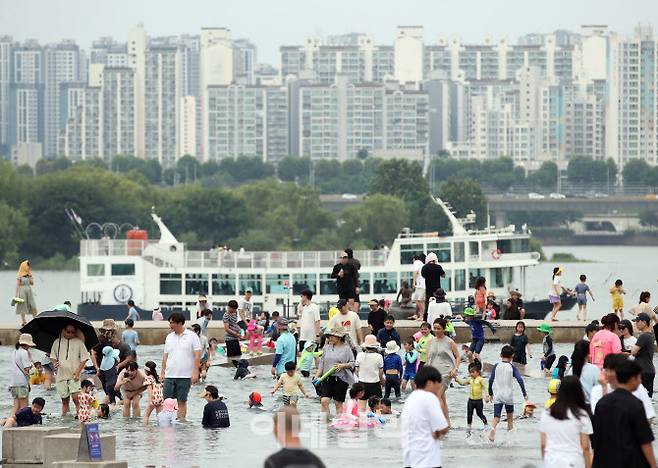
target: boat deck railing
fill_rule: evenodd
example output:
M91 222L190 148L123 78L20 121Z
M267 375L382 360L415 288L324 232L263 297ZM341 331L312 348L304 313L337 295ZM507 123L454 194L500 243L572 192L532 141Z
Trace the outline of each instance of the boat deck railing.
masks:
M318 268L330 268L335 265L340 257L341 251L221 251L213 249L208 251L200 251L184 250L184 267L192 267L197 268L212 267L233 269ZM166 251L159 251L157 241L131 240L90 239L81 241L80 253L82 257L115 256L135 256L144 257L153 254L157 257L166 257ZM385 266L390 251L383 250L369 250L355 251L354 255L364 267ZM147 252L149 245L151 249Z

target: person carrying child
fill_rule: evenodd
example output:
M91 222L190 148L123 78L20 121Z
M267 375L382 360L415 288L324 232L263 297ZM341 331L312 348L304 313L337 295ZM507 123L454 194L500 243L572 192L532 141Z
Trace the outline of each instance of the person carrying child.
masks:
M383 368L385 380L385 389L384 398L389 398L392 388L395 392L396 398L400 398L401 394L401 379L404 371L401 357L397 354L400 348L395 341L391 340L386 344Z
M492 428L489 434L489 439L492 443L495 440L496 428L501 418L503 406L506 411L508 432L513 430L513 415L514 411L513 390L513 382L515 378L518 383L524 398L527 402L528 397L522 377L517 368L511 362L514 351L510 345L504 345L500 353L501 361L493 366L489 379L488 392L494 404L494 416L492 424Z
M106 395L105 402L114 405L117 399L120 400L122 399L120 391L114 389L118 379L118 370L117 368L120 351L110 346L104 346L102 350L103 357L99 366L99 374L100 379L103 384L103 389Z
M487 419L483 412L484 401L489 402L489 397L487 394L487 388L485 379L481 375L481 368L479 363L473 362L468 366L469 378L456 377L456 381L461 385L470 387L469 392L469 398L467 404L467 437L471 435L471 430L473 418L473 412L476 412L486 428L487 424Z

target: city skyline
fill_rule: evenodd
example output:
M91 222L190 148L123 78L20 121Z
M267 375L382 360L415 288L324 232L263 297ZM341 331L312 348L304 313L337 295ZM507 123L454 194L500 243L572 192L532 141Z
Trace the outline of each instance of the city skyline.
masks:
M521 0L498 2L479 0L459 4L421 1L405 2L404 6L388 1L363 0L356 3L340 0L327 4L289 0L283 3L259 2L256 15L253 2L232 4L228 10L224 2L193 1L184 5L188 14L180 15L180 3L173 0L133 2L119 0L111 3L79 0L46 3L35 0L12 2L2 0L4 14L0 18L0 31L18 41L33 38L44 44L72 38L84 49L99 37L110 36L117 40L126 40L129 29L142 22L152 36L196 34L204 27L227 27L237 37L248 38L258 46L260 62L275 65L278 61L279 47L286 44L298 44L307 36L325 36L356 32L371 35L377 43L388 43L398 24L424 25L426 42L433 43L438 36L458 36L465 42L480 42L487 36L494 38L505 37L511 44L527 33L549 33L560 28L576 31L581 24L605 24L622 34L630 34L638 23L658 24L658 3L647 0L625 2L585 0L577 2L561 0L533 4L531 8ZM472 11L479 11L480 15L474 16ZM159 15L152 15L155 7Z

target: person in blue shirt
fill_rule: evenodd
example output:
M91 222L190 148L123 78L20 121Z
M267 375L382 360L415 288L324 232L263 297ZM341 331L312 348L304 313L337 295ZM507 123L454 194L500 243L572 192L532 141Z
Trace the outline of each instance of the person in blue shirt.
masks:
M129 346L131 351L136 351L137 347L139 344L139 337L138 332L133 329L134 325L134 321L130 318L125 320L125 324L126 328L122 333L122 341Z
M496 331L492 324L485 320L482 320L475 317L476 311L471 307L465 307L463 314L470 328L472 336L472 340L470 346L470 350L473 354L474 359L480 360L480 354L485 342L483 324L488 326L495 335Z
M400 398L401 394L401 381L403 373L403 366L401 357L397 354L400 349L400 347L393 339L386 343L384 362L383 365L383 369L385 377L385 393L384 398L389 398L392 388L395 392L396 398Z
M392 315L388 315L385 319L384 323L384 327L379 330L377 334L377 341L380 343L381 347L385 347L388 342L392 340L395 341L398 346L401 346L401 342L400 335L394 327L395 323L395 317Z
M134 302L131 298L131 300L128 300L127 304L129 309L126 319L130 319L134 322L141 319Z
M272 366L271 372L274 377L285 373L285 364L288 362L296 363L296 357L297 343L294 336L290 332L288 326L288 320L284 318L279 318L277 322L277 328L280 335L276 341L275 354Z

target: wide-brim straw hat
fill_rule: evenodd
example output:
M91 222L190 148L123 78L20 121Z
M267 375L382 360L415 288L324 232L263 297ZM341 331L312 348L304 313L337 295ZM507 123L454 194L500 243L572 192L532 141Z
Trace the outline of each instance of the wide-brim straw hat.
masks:
M335 326L327 331L325 335L332 336L337 336L335 337L343 338L347 333L343 326Z
M400 350L400 346L393 340L391 340L386 343L386 347L385 352L387 354L392 354L396 353Z
M28 333L24 333L22 334L21 334L18 341L19 345L26 345L30 347L35 347L36 345L33 341L32 335Z
M118 327L114 319L104 319L100 328L98 329L105 331L115 331L119 328Z

